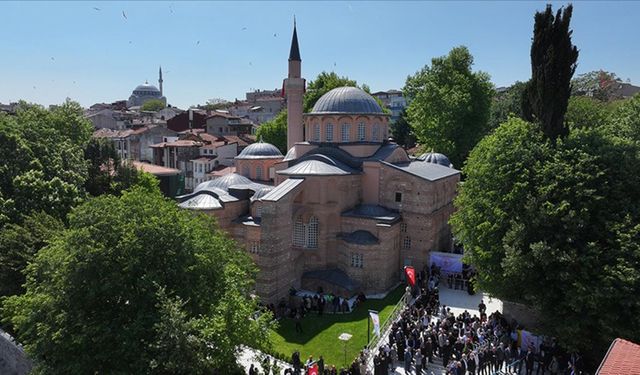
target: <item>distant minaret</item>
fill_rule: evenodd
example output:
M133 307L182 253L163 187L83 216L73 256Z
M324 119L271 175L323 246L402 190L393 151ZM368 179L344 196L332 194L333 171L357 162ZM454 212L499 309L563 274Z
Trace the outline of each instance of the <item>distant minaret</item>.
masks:
M159 88L161 95L162 97L163 95L163 85L162 70L160 65L159 72Z
M303 136L303 122L302 118L303 110L303 96L305 88L305 81L301 76L301 61L298 43L295 18L294 19L294 27L292 40L288 62L288 77L284 81L284 88L287 101L287 110L288 114L287 125L287 148L289 149L295 145L295 143L304 141Z

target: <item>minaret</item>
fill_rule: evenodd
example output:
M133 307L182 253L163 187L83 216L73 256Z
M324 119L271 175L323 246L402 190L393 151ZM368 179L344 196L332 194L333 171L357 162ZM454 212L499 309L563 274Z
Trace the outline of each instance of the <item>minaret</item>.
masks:
M305 81L301 76L301 60L299 50L296 27L295 18L294 19L294 27L292 40L288 62L288 78L285 79L283 84L287 102L287 110L288 114L287 121L287 148L289 149L295 145L295 143L304 141L303 136L303 121L302 117L303 111L303 98L305 87Z
M163 95L163 85L162 70L160 65L159 72L159 81L158 79L159 85L159 89L162 97Z

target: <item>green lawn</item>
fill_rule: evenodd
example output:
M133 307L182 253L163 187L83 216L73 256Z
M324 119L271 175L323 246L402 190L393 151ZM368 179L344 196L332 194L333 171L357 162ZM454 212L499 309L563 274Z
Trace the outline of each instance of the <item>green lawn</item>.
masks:
M313 355L315 360L322 354L326 364L335 364L338 368L344 365L344 343L337 339L339 335L344 332L354 335L347 343L347 366L357 356L359 352L367 343L367 328L368 310L378 310L382 326L391 312L404 293L404 287L400 286L390 293L383 300L368 300L356 308L351 314L325 314L319 317L315 311L309 314L300 322L305 333L295 333L295 322L291 319L281 319L278 330L272 331L271 338L275 351L286 355L289 361L292 353L296 350L300 352L302 362L306 361L309 355Z

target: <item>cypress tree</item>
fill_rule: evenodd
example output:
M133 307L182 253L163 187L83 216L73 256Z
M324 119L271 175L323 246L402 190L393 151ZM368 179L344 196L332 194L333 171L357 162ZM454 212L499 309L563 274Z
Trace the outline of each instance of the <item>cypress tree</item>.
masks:
M531 48L531 56L532 76L527 85L522 105L523 113L526 120L540 124L545 135L552 140L568 135L568 127L565 123L564 119L571 91L571 79L575 71L579 50L571 43L571 36L572 32L569 28L572 11L572 5L559 9L554 17L550 3L544 12L536 12L535 18L533 42Z

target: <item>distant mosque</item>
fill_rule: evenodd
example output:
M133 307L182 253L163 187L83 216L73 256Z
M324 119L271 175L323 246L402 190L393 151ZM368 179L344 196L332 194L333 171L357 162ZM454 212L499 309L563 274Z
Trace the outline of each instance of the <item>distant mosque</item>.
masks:
M159 89L155 86L145 81L145 83L137 86L133 91L127 102L127 107L132 107L141 106L145 103L150 100L159 100L163 102L166 107L167 100L165 96L163 96L163 85L162 70L160 66L159 73Z

